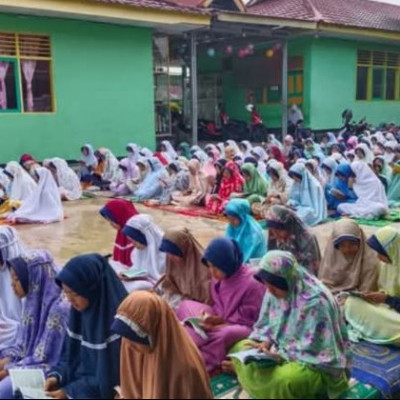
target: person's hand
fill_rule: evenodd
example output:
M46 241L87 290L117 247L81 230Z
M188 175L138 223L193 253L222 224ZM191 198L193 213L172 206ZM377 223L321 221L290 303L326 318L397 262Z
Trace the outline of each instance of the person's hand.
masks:
M4 369L4 368L9 362L10 361L9 358L4 358L0 360L0 371Z
M120 273L119 276L120 280L126 282L132 281L131 280L131 279L127 277L122 273Z
M6 378L9 374L8 371L4 370L0 371L0 381L1 381Z
M46 395L52 398L57 399L66 399L68 398L65 392L61 390L57 390L57 391L50 392L46 392Z
M377 292L375 293L367 293L362 295L363 299L372 303L379 304L383 304L385 303L387 299L387 295L385 293Z
M214 315L209 315L205 314L203 317L203 321L201 325L202 328L206 331L210 331L218 329L223 326L224 326L225 322L222 317Z
M272 346L272 344L266 341L264 342L252 342L247 345L247 347L251 349L255 349L259 351L268 355L270 355L270 350Z
M57 378L53 377L51 377L46 380L44 389L46 393L47 392L52 392L57 391L59 387L59 383Z

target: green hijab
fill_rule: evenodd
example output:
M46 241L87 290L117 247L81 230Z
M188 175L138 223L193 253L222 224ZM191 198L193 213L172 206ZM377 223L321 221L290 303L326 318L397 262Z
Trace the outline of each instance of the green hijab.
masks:
M251 177L250 181L245 181L244 189L244 193L246 196L257 195L261 196L265 198L267 194L269 187L268 183L265 178L261 175L255 166L251 163L247 163L242 166L242 173L247 173Z
M178 149L181 153L182 156L187 158L189 160L191 159L190 146L187 142L183 142L179 144L179 148Z

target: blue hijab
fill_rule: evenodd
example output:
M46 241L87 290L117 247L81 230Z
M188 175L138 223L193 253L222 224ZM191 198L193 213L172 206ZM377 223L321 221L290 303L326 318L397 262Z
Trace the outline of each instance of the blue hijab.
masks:
M307 160L309 160L313 158L314 157L319 157L317 158L321 161L324 160L325 156L325 155L320 145L312 140L313 139L309 138L305 141L312 143L312 149L310 149L310 150L306 148L304 151L304 154Z
M225 214L239 219L241 223L237 228L229 224L226 231L226 236L236 241L239 245L243 253L244 263L248 263L252 259L262 258L267 252L267 244L265 234L261 227L253 217L252 218L250 205L248 201L243 199L234 199L228 203L225 209Z
M77 294L89 300L90 305L83 313L72 309L67 331L67 336L59 365L48 375L57 377L63 389L70 398L96 398L100 399L115 398L114 387L119 385L120 353L120 337L111 331L111 327L118 308L127 295L126 290L108 262L107 259L97 254L90 254L76 257L70 260L57 276L58 285L64 284Z
M168 179L168 174L166 170L158 159L154 157L147 160L150 169L147 175L134 194L135 199L139 201L143 201L153 199L158 199L162 195L163 189L159 179Z
M299 182L294 181L289 194L288 206L294 208L300 219L306 224L310 226L314 226L324 221L327 217L327 205L324 190L319 182L307 170L304 164L298 163L291 167L289 174L292 177L297 176L302 180Z
M321 167L323 171L326 178L326 183L327 185L331 185L335 182L336 173L339 164L332 158L328 157L322 162ZM329 175L325 170L328 169L329 171Z
M332 210L336 210L340 203L354 203L357 199L357 197L353 190L349 187L348 182L350 177L354 175L352 171L351 167L349 163L343 163L337 166L337 167L334 181L332 185L327 185L325 189L326 198L328 203L328 208ZM340 199L332 194L332 190L337 190L341 192L345 197L344 199ZM344 177L346 181L344 181L338 177Z
M208 246L205 251L204 255L202 259L203 264L207 266L207 261L211 262L215 266L220 270L225 273L228 278L233 276L241 267L243 263L243 254L241 249L238 243L234 240L227 238L217 238L212 241Z

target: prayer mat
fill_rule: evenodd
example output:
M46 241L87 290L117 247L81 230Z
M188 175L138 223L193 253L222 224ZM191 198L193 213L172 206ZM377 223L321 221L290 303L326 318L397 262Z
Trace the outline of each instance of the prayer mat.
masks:
M355 218L351 218L360 225L376 227L380 228L385 227L391 225L391 224L396 221L385 219L374 220ZM334 222L338 221L342 218L340 217L338 218L328 218L328 219L323 222L325 223L330 222Z
M371 385L362 383L353 378L349 382L349 388L343 395L338 398L338 400L351 400L349 399L355 400L366 399L375 400L382 399L382 396L379 391L372 386Z
M362 342L354 345L353 350L353 371L352 376L362 383L371 385L381 392L383 398L393 398L396 393L400 393L400 350L399 348L376 345L368 342Z
M171 205L157 205L144 202L142 204L149 208L151 208L167 212L183 215L190 217L197 217L215 220L227 222L226 216L222 215L217 215L211 213L203 207L194 207L196 206L189 207L182 207Z
M233 376L225 374L215 375L211 380L211 385L214 396L217 399L226 399L230 398L233 399L240 388L237 379Z

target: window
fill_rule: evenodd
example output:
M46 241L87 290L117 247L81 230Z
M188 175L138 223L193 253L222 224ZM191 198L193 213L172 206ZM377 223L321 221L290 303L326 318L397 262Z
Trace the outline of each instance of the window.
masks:
M0 33L0 112L16 112L33 113L54 112L54 101L52 83L52 69L51 48L50 37L42 35L36 35L5 33Z
M381 100L392 101L400 99L400 88L398 83L400 75L400 53L395 53L378 51L358 50L356 94L356 100Z

